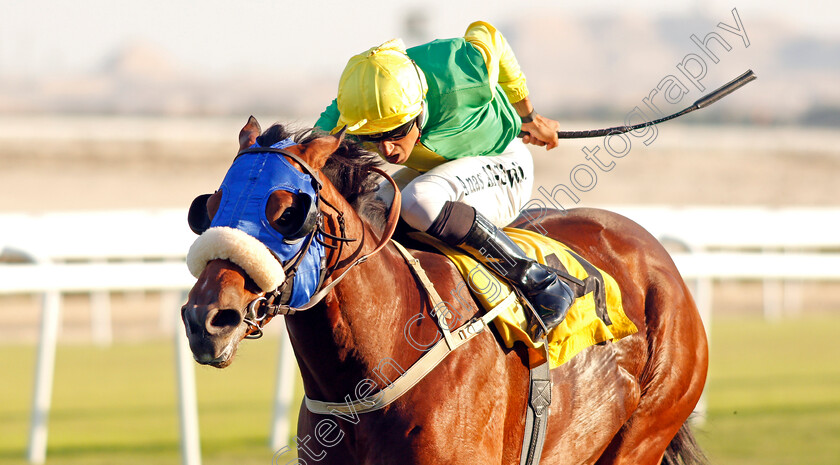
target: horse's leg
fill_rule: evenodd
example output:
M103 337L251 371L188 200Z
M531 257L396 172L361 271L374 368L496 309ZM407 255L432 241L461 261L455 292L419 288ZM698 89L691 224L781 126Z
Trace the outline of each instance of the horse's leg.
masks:
M705 381L708 358L706 337L702 322L687 288L677 272L672 268L657 274L648 290L646 303L647 335L651 352L640 379L642 394L638 407L611 442L597 463L602 465L611 464L656 465L660 463L669 444L692 412L701 394Z

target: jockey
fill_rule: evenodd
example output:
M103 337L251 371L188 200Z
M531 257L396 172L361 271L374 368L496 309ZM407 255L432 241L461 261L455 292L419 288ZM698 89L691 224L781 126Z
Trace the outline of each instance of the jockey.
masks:
M492 25L476 21L469 26L463 38L435 41L406 50L401 40L395 39L351 58L340 79L337 98L324 111L315 126L323 130L335 132L345 127L347 133L373 145L388 162L407 166L394 177L405 177L407 172L413 173L413 178L402 190L402 219L411 227L429 234L452 246L458 246L493 268L523 292L544 324L531 319L529 331L536 341L544 336L543 325L550 330L562 322L574 298L572 291L552 270L529 258L500 228L511 222L530 198L533 185L533 162L529 151L523 142L553 148L558 144L557 131L559 124L536 113L529 99L524 76L507 41ZM517 136L521 129L530 133L520 141Z

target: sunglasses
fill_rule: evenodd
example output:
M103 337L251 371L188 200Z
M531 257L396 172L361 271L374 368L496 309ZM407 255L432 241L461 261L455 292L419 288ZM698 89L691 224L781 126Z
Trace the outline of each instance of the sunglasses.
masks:
M387 141L399 140L407 136L418 119L416 118L392 130L377 134L355 135L360 141L376 143Z

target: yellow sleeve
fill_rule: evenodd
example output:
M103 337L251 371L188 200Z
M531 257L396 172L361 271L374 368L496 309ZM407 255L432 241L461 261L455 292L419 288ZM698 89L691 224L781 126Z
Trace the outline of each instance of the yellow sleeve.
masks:
M498 82L501 86L511 103L516 103L529 95L524 74L521 70L512 49L499 31L488 23L479 20L469 25L464 37L466 41L476 47L483 55L490 77L490 82Z

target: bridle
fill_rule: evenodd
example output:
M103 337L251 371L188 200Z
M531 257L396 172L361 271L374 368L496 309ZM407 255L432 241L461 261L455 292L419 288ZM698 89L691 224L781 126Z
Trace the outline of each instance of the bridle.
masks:
M348 273L354 267L362 263L385 247L393 235L399 218L401 201L401 193L395 181L383 170L372 166L371 170L381 175L393 186L395 194L389 213L384 233L374 250L358 258L352 263L336 278L324 286L324 281L337 269L344 243L358 240L346 237L344 213L325 199L320 194L323 185L316 171L297 155L284 149L265 147L252 147L240 151L237 156L247 153L275 153L288 157L297 162L305 173L311 176L316 195L316 204L312 206L312 230L306 235L303 245L297 253L285 263L281 262L287 277L282 284L273 290L265 292L247 304L243 321L249 326L245 338L254 339L262 337L262 327L277 315L289 315L310 309L323 299ZM288 304L291 293L291 284L305 254L315 240L336 253L336 261L330 269L325 255L321 263L321 273L317 289L308 302L300 307L292 307ZM324 215L323 210L326 205L337 213L336 221L339 227L340 237L324 231ZM338 245L326 243L323 238L335 241ZM273 251L275 258L280 259Z

